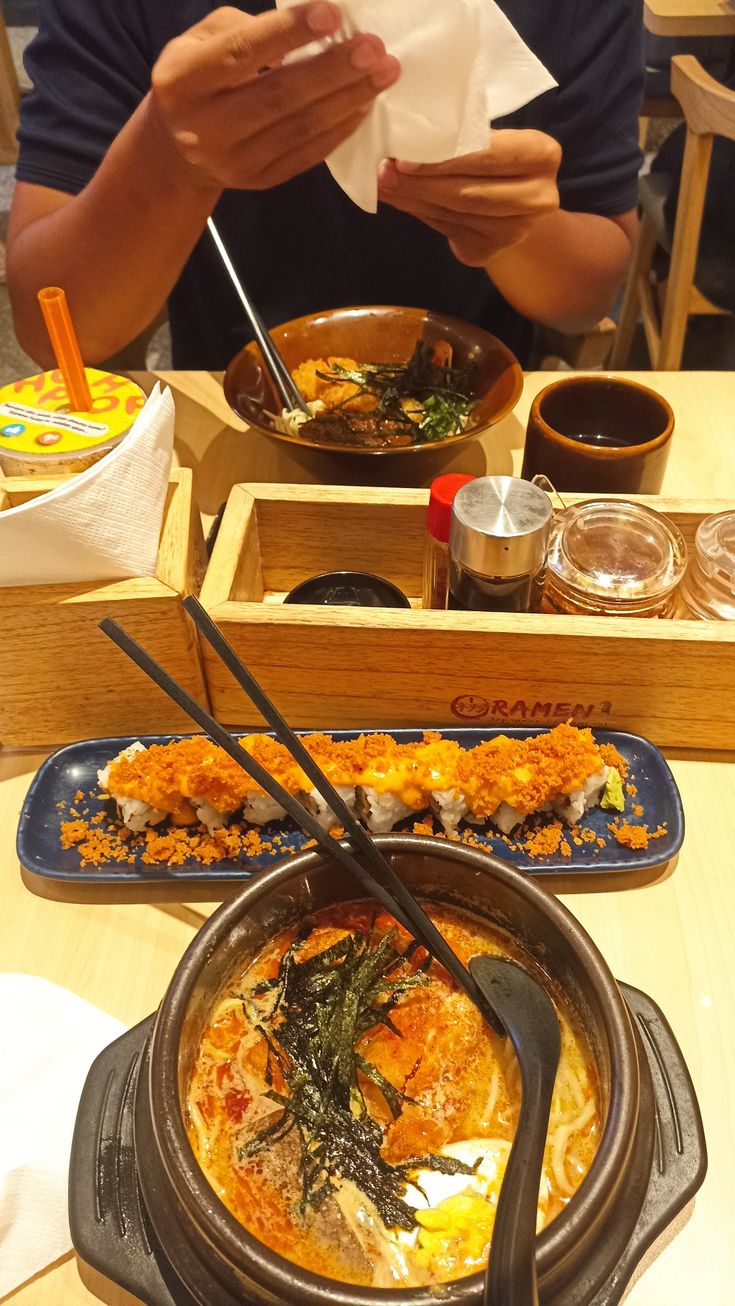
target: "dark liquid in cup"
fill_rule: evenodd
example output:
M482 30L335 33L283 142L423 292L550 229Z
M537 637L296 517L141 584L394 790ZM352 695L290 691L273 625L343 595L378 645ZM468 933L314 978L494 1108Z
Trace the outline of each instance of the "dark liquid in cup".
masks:
M646 435L638 437L632 433L626 435L620 432L613 434L602 431L595 432L565 432L566 437L587 446L615 448L630 447L640 443L644 443L650 438Z

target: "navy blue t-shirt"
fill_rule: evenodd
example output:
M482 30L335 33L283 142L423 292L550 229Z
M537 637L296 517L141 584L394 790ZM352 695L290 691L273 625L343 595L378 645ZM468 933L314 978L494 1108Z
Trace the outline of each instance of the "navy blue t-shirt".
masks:
M427 307L482 324L526 357L531 328L502 298L481 269L466 268L454 258L444 238L413 218L381 204L377 216L365 213L348 200L322 165L267 192L225 191L213 215L239 272L269 326L318 309L367 303L391 303ZM27 51L26 66L34 86L22 109L17 179L76 194L89 182L109 146L149 88L151 68L165 44L217 7L206 0L42 0L39 33ZM503 11L560 84L501 124L545 130L560 142L564 154L559 179L562 208L616 216L637 205L638 121L643 75L641 0L500 0ZM249 336L239 304L206 232L189 258L169 301L175 367L222 369ZM238 7L255 14L271 7L270 0L253 0ZM151 240L165 242L165 231L151 231Z

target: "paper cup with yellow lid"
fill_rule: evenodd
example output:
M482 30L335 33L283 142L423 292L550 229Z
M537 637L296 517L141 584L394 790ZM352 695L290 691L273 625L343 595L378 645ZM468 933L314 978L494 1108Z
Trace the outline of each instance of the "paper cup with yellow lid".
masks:
M0 387L0 466L7 475L63 475L85 470L115 446L131 428L145 398L140 388L124 377L84 366L64 290L57 287L45 287L37 294L58 368Z
M124 377L90 368L85 370L92 401L86 411L71 409L62 373L57 369L11 383L0 389L0 465L6 475L54 476L75 473L90 466L116 445L131 428L146 398L139 386Z

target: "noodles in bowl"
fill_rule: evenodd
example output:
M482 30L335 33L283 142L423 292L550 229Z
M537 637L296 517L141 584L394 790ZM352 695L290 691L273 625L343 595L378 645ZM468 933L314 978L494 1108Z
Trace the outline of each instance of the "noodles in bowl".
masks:
M303 1269L345 1283L385 1289L431 1287L475 1273L486 1265L496 1204L520 1106L519 1072L510 1043L496 1036L467 997L385 913L364 902L344 902L321 909L276 934L216 997L198 1040L185 1097L186 1124L192 1148L209 1183L233 1216L262 1244ZM546 1228L567 1205L593 1162L602 1126L601 1094L590 1044L567 999L534 958L504 930L460 908L428 903L428 913L463 961L480 953L510 955L547 987L557 1007L562 1034L562 1055L555 1087L538 1208L538 1229Z

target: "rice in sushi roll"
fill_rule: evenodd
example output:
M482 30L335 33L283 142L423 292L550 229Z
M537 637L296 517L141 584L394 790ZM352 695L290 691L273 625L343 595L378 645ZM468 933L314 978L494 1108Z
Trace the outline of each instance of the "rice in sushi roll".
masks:
M414 758L414 745L399 744L388 734L362 735L355 745L359 768L356 789L356 812L372 833L390 832L402 819L425 810L428 804L428 796L423 786L421 769Z

